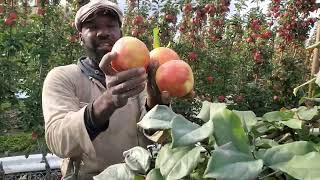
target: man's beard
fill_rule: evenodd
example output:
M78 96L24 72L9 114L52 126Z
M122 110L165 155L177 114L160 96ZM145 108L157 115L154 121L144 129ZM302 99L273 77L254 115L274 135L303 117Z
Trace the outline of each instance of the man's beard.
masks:
M95 45L95 46L91 48L87 48L87 47L85 48L87 53L87 54L91 60L93 60L98 63L100 63L100 62L102 58L107 52L105 51L100 50L99 51L98 46Z

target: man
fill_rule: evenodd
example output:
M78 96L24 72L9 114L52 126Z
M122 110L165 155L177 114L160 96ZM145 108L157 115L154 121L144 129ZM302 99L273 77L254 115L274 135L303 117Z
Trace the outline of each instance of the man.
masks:
M42 96L43 111L45 122L45 132L47 145L52 152L58 156L64 158L62 169L65 179L77 176L77 179L90 179L112 164L120 163L123 159L122 152L136 146L145 146L151 143L146 137L147 135L138 130L136 124L147 111L157 104L168 104L170 99L167 93L160 93L154 85L153 76L157 66L153 64L148 67L148 72L143 68L136 68L117 73L110 67L110 63L117 54L110 52L115 42L122 36L121 27L123 15L117 4L104 0L93 0L78 10L75 19L75 24L81 38L81 42L88 55L79 59L78 63L54 68L48 74L44 82Z

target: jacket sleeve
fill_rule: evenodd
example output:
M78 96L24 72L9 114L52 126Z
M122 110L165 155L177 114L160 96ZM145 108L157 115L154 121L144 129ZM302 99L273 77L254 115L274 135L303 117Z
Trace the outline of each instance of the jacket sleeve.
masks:
M53 153L62 158L71 157L79 157L84 153L91 157L95 157L95 151L92 143L86 129L84 121L84 113L86 106L82 107L81 108L79 99L76 96L76 88L71 78L67 76L69 74L60 68L56 68L49 72L44 82L42 93L42 105L45 124L45 136L48 147Z

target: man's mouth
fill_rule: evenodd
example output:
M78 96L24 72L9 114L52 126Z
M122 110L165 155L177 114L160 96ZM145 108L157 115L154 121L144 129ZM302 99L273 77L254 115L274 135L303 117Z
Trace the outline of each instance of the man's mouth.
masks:
M112 47L112 44L111 43L103 42L105 43L100 43L98 47L99 50L102 50L111 51Z

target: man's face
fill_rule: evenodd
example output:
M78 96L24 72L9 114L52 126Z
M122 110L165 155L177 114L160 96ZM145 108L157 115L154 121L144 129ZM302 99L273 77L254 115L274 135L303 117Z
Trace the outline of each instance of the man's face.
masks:
M83 44L88 53L88 55L95 59L96 61L100 62L101 58L107 53L111 51L112 47L116 41L120 38L121 38L121 31L118 19L114 17L107 14L98 13L95 18L94 18L89 21L87 21L82 24L82 28L80 34Z

